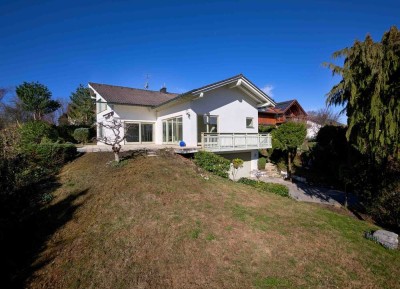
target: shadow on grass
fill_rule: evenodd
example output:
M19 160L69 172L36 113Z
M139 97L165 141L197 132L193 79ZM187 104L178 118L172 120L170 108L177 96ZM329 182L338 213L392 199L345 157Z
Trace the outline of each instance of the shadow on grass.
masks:
M296 186L301 189L304 193L306 195L320 199L326 202L333 200L337 202L343 206L345 205L345 192L333 189L331 189L319 186L312 186L299 182L295 182ZM361 220L364 220L363 214L365 213L365 209L354 194L348 193L347 200L348 205L347 208L352 212L354 216Z
M54 204L48 205L44 204L40 197L47 196L56 190L61 184L52 178L41 184L22 191L18 192L18 199L15 197L2 200L0 219L1 232L0 236L1 256L1 260L4 266L2 272L3 277L1 278L2 288L24 288L27 280L31 277L34 272L51 261L51 257L41 261L33 266L40 254L45 248L46 242L56 231L72 219L75 211L82 204L74 204L75 200L83 196L87 193L88 189L82 190L70 195L66 198Z

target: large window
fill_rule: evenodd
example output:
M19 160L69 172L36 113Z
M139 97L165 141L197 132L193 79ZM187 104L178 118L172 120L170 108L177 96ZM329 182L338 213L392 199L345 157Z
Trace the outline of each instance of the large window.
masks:
M153 142L153 124L151 123L141 123L137 122L139 123L127 123L125 124L125 128L126 142L129 143L138 143L149 142Z
M163 126L162 124L163 130L163 142L166 143L176 143L183 139L183 138L182 117L178 117L169 119L163 121Z
M141 142L153 142L153 124L147 123L142 123L141 126Z
M197 120L198 128L198 132L197 130L198 136L198 143L202 142L201 141L201 133L217 133L218 131L218 116L205 114L206 115L198 115L198 122Z

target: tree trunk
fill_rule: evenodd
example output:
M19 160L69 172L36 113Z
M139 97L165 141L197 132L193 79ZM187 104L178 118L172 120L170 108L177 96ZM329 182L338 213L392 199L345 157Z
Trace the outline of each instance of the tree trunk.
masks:
M119 152L114 151L115 162L119 163L120 161Z
M345 197L344 204L345 208L348 208L348 197L347 186L347 182L345 185Z

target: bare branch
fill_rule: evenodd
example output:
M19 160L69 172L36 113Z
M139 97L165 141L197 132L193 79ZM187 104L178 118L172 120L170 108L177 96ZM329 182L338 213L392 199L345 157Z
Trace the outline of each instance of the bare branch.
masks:
M121 143L125 140L126 136L121 136L122 131L124 128L124 123L120 122L122 121L113 117L112 117L98 124L100 128L105 130L103 136L97 139L98 141L103 143L112 147L112 150L114 153L116 163L120 161L119 154L122 147ZM110 132L112 133L107 133Z

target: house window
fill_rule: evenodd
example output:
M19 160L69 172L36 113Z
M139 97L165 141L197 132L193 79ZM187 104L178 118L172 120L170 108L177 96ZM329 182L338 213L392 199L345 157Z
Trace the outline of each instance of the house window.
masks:
M203 118L204 124L206 127L206 132L209 133L217 133L218 131L218 116L208 115L204 115Z
M99 99L96 104L97 113L100 113L106 110L107 108L107 103L102 101L103 100Z
M246 120L246 128L254 128L253 119L252 117L247 117Z
M166 119L168 120L163 120L163 126L162 124L163 130L163 142L166 143L176 143L181 140L182 140L183 136L182 117L174 117L176 118Z
M197 135L198 143L201 143L202 139L202 133L218 133L218 116L216 115L211 115L205 114L203 115L197 115Z
M99 123L98 126L98 138L100 138L100 139L104 137L104 128L102 123Z
M126 142L129 143L136 143L153 142L153 130L154 124L152 123L143 123L137 122L139 123L126 123L125 126L125 130Z

